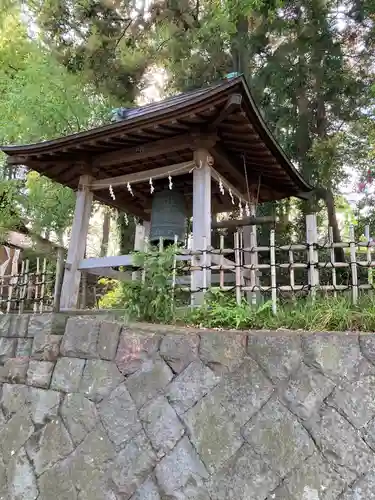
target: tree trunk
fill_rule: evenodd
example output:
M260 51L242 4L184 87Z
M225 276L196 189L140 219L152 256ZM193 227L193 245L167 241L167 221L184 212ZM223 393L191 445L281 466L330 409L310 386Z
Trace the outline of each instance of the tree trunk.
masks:
M338 223L334 197L332 190L323 188L317 188L316 191L317 196L324 201L326 207L327 213L328 223L328 227L332 227L333 242L340 242L342 241L339 227ZM343 248L335 248L335 260L338 262L345 262L345 256Z
M236 32L233 36L231 42L231 51L233 66L233 71L243 73L246 80L249 84L249 77L250 77L248 69L249 67L249 58L248 35L248 21L247 17L239 15L236 24Z
M135 227L135 223L133 217L129 217L128 223L126 223L125 218L123 212L118 212L117 223L119 233L120 247L120 255L125 255L131 253L134 249Z
M106 255L107 257L110 226L111 213L109 208L105 206L104 211L103 217L102 236L100 250L100 257L105 257Z

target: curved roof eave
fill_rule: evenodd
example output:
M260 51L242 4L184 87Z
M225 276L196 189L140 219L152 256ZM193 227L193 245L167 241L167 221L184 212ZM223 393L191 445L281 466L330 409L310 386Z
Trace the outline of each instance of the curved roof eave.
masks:
M54 148L73 146L85 139L96 140L130 129L135 126L141 126L143 122L154 122L163 117L171 116L184 109L201 103L209 97L214 97L225 90L241 85L242 94L247 101L249 119L266 145L280 164L294 181L301 191L298 197L304 197L303 193L310 193L314 188L306 182L298 171L292 164L272 134L262 117L244 77L240 75L209 87L195 91L189 92L138 108L129 110L129 116L123 120L66 136L33 144L20 145L0 146L1 150L9 156L18 155L30 155L47 153L49 149Z

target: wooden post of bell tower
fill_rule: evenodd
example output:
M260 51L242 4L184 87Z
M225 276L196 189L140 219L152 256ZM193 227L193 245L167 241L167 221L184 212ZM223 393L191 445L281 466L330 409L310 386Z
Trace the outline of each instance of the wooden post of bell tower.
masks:
M81 175L78 188L76 195L76 203L71 234L62 287L60 303L60 310L67 310L77 308L79 293L81 274L79 270L79 263L84 257L85 251L93 198L93 194L90 188L92 180L91 176L87 175Z
M210 269L211 261L211 254L204 252L211 247L211 168L213 160L212 157L206 149L197 149L194 154L195 167L193 171L193 246L193 250L204 251L202 255L195 256L192 260L193 266L199 266L203 268L192 272L192 305L199 305L203 303L205 293L211 284L211 273Z

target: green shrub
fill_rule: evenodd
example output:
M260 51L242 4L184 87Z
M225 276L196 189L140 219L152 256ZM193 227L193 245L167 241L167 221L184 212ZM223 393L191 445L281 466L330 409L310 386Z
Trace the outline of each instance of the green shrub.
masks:
M181 305L184 298L184 294L173 287L172 281L173 269L176 264L174 260L175 251L174 247L170 247L161 252L157 248L152 248L146 253L137 253L133 254L134 264L142 270L138 272L143 276L137 280L119 283L117 287L104 296L100 303L100 307L104 307L109 308L113 307L124 309L127 319L159 323L173 323L176 317L176 308Z

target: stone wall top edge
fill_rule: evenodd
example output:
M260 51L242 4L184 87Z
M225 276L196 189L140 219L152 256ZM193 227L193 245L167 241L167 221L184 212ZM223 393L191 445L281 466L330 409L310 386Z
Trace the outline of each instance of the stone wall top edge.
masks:
M10 316L27 316L31 317L36 316L44 316L48 315L58 317L76 318L83 317L88 320L97 321L108 321L122 324L125 329L130 331L148 334L149 333L155 333L161 335L175 334L178 335L204 335L212 333L217 333L237 335L272 336L307 336L314 335L363 336L375 335L375 332L367 331L319 331L297 330L282 329L274 330L265 329L247 330L225 329L216 328L194 327L179 325L171 325L137 322L126 323L116 312L113 315L109 310L98 311L76 310L69 310L56 313L52 312L13 314L5 314L1 317Z
M200 328L177 325L168 325L145 323L134 323L124 324L124 327L129 330L147 333L188 335L193 334L204 335L213 333L217 333L237 335L272 336L299 336L322 335L354 336L363 335L375 335L375 332L349 331L322 331L292 330L285 329L273 330L264 329L260 330L242 330L228 329Z

